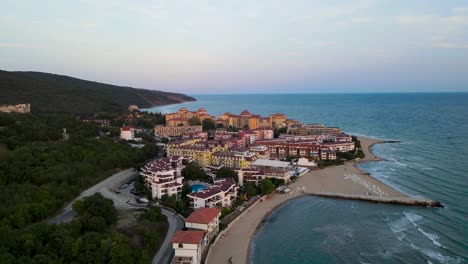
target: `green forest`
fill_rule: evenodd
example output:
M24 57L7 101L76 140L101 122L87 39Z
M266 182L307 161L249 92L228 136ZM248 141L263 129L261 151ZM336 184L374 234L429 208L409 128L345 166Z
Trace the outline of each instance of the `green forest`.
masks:
M37 72L16 72L0 71L0 104L12 104L31 103L31 112L80 114L89 113L115 112L120 113L131 105L136 105L142 108L148 108L154 106L178 103L188 101L196 101L193 97L181 94L151 90L131 88L83 80L67 76Z
M104 207L91 214L92 206L75 205L79 217L69 224L54 225L45 223L48 218L55 214L68 202L72 200L83 190L106 178L119 170L139 166L157 154L159 148L154 144L150 143L141 148L132 148L124 141L118 141L101 133L103 128L99 124L82 122L75 117L55 114L0 114L0 263L148 263L154 253L155 247L151 247L151 252L144 248L149 243L155 244L164 234L148 225L146 230L134 230L149 241L139 244L143 249L136 250L129 241L128 236L132 235L116 231L113 227L115 223L115 208L111 209L108 203L94 201L97 207ZM62 128L67 128L69 140L62 140ZM92 215L99 211L106 212L106 216Z
M10 264L23 263L39 263L43 264L66 263L109 263L113 264L150 263L155 249L161 242L167 229L166 217L161 214L161 208L151 207L146 211L141 213L137 222L138 227L133 234L129 234L116 228L117 212L111 200L105 199L98 193L75 203L73 207L78 214L72 222L57 225L53 224L39 223L20 229L12 229L5 225L0 225L0 263ZM165 230L162 234L160 227Z

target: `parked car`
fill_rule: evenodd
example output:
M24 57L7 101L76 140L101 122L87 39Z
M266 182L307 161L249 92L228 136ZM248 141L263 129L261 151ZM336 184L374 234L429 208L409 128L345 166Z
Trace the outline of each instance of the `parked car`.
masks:
M143 204L144 203L148 203L149 201L149 200L145 198L137 197L136 200L138 203Z
M130 184L125 184L121 186L120 185L119 189L126 189L129 185Z

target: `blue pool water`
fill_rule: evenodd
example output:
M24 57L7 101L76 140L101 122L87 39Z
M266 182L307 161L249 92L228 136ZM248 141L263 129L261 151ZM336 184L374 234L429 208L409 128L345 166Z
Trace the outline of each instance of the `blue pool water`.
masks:
M215 116L228 111L236 114L247 108L252 113L264 115L280 112L304 123L321 123L342 128L345 132L374 138L404 141L397 144L378 144L372 150L385 161L360 164L361 168L380 180L411 196L426 197L441 201L446 208L428 208L388 205L354 201L307 197L289 202L274 211L253 239L250 261L254 263L459 263L466 263L468 257L468 93L402 93L398 94L308 94L232 95L200 95L194 97L199 101L155 108L150 111L172 112L184 106L192 111L202 106Z
M195 184L191 186L192 193L193 192L197 192L206 188L204 185L199 184Z

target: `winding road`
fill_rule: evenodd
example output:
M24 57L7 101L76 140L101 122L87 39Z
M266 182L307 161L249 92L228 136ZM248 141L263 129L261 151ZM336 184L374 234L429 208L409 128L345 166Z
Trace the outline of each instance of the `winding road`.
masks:
M166 215L169 223L169 227L165 238L159 250L153 259L152 263L155 264L170 263L173 254L172 245L171 241L173 236L177 230L181 230L184 226L185 223L182 217L171 211L166 209L162 208L162 214Z
M128 203L134 201L135 197L127 191L117 194L113 191L126 182L139 173L133 169L128 169L115 174L84 191L64 208L60 214L48 220L48 222L56 224L60 223L64 223L72 221L76 214L72 207L73 203L80 199L93 195L98 192L102 194L106 198L111 199L117 209L124 210L129 209L142 208L142 206L134 203ZM152 264L158 264L169 263L173 254L171 240L174 234L177 230L181 230L184 226L184 219L173 211L161 207L163 215L166 215L169 223L169 227L165 238L159 250L153 259Z

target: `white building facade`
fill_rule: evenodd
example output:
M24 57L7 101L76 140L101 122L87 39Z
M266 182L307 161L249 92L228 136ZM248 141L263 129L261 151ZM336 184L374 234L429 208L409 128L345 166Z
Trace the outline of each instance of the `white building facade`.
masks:
M145 186L151 191L153 198L161 199L162 196L166 194L169 196L181 194L182 188L182 182L183 178L181 174L183 168L191 161L191 157L179 156L175 156L171 157L168 157L151 161L142 168L140 174L143 177Z

